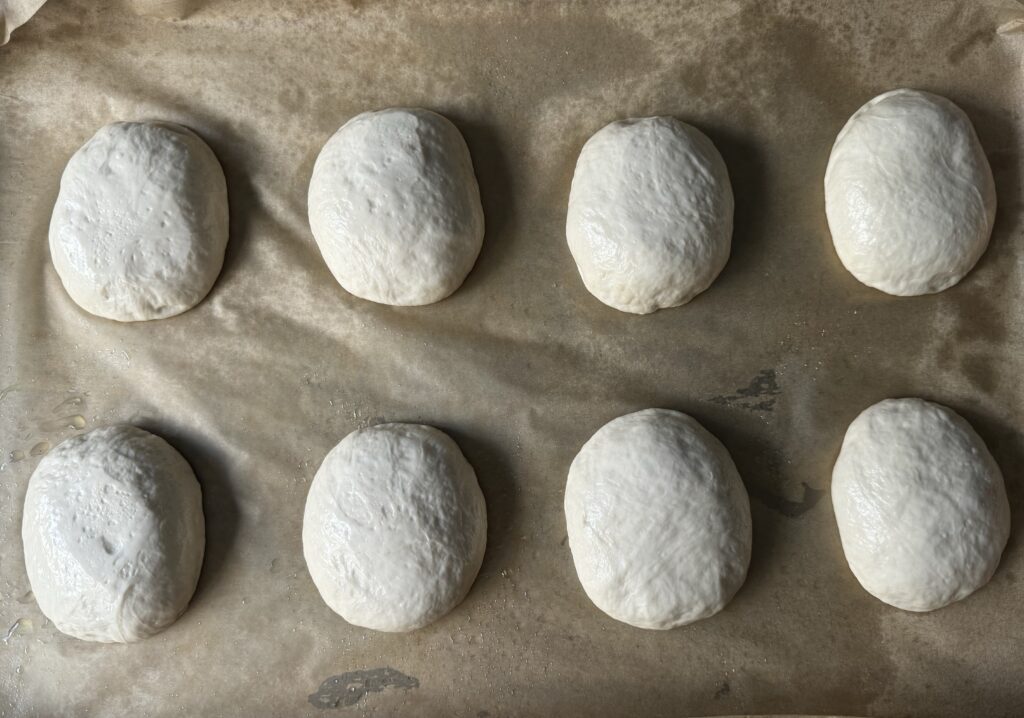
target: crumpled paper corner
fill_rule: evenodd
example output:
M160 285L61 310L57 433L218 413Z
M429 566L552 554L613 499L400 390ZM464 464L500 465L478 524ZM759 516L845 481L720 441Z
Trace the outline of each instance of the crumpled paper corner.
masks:
M998 15L999 23L996 33L1000 35L1006 35L1024 33L1024 3L1019 0L1009 0L1011 1L999 3L998 7L1000 11Z
M45 2L45 0L0 0L0 34L2 38L0 44L5 44L9 41L11 34L14 30L27 22Z

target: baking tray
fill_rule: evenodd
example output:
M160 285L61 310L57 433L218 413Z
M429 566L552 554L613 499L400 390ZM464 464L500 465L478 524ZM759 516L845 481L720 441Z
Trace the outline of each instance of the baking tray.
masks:
M436 2L51 0L0 51L0 639L0 714L5 716L406 714L422 716L828 714L894 716L1021 715L1024 711L1024 621L1022 341L1022 35L1011 32L1024 13L1016 2ZM562 502L567 467L584 440L614 416L653 405L689 412L730 449L751 495L755 545L748 581L725 612L688 627L665 632L637 630L606 617L585 599L566 542ZM40 454L73 433L122 420L162 434L192 462L203 488L208 537L206 562L191 608L167 632L129 646L89 644L63 636L38 612L25 575L19 531L24 490ZM490 527L483 569L465 603L441 621L409 635L380 634L349 626L323 604L304 567L299 534L309 482L325 453L352 429L382 421L426 421L452 434L476 469L488 503ZM992 584L960 603L924 616L889 608L861 590L844 561L828 495L830 470L849 420L877 399L910 394L948 403L972 422L1003 467L1013 508L1014 532ZM173 319L123 325L86 315L66 296L48 259L47 226L64 164L83 142L107 122L143 117L181 122L204 136L226 169L231 207L231 239L222 275L203 304ZM946 94L970 114L993 167L1000 205L990 248L964 282L940 295L897 299L862 286L837 262L824 221L822 179L832 140L851 113L876 94L903 85ZM355 299L333 281L308 230L305 197L314 158L330 134L356 112L396 105L429 107L451 118L468 139L481 189L488 229L480 259L461 290L435 306L396 309ZM576 156L588 136L614 118L670 113L705 130L726 159L737 200L733 255L715 285L687 306L641 317L612 311L585 292L563 238L566 203Z

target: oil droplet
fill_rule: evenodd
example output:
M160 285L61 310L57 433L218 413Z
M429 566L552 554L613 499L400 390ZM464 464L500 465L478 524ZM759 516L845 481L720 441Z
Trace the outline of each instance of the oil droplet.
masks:
M44 441L39 442L32 447L29 452L31 456L41 456L47 453L51 446L49 442L44 440Z
M25 452L21 450L14 450L9 453L9 458L12 463L21 461L26 458Z
M86 424L85 418L82 415L78 414L55 419L44 423L40 427L45 431L58 431L66 429L72 429L79 430L84 428Z

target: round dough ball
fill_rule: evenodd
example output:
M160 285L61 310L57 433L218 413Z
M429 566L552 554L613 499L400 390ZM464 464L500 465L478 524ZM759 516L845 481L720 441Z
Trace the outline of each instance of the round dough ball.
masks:
M402 632L418 629L445 615L463 600L478 573L485 551L487 522L485 502L473 470L453 440L439 430L425 425L390 423L359 430L348 435L325 458L312 483L306 503L303 527L303 553L313 581L327 605L351 624L381 631Z
M133 426L119 425L97 429L62 442L40 461L29 482L24 509L22 534L28 578L39 607L61 632L83 640L128 643L154 635L173 623L186 609L198 581L205 549L205 530L200 487L187 461L161 438Z
M484 232L484 217L468 147L456 127L444 117L426 110L398 108L360 114L346 123L329 139L316 160L309 188L308 204L310 227L330 271L346 290L359 297L384 304L408 306L429 304L445 298L458 288L472 268L481 248Z
M726 165L710 140L697 129L669 116L616 121L594 134L583 147L577 163L570 194L566 230L569 247L586 288L602 302L621 311L642 314L684 304L709 287L725 265L730 254L734 202Z
M177 315L195 306L209 293L221 269L228 236L228 206L225 179L218 161L207 145L189 129L166 122L119 122L103 127L71 157L63 174L49 229L49 243L53 264L67 292L78 305L94 315L120 321L152 320Z
M587 596L609 616L639 628L667 629L695 622L719 612L733 597L745 579L751 551L751 523L749 501L741 479L726 449L692 417L671 410L649 409L619 417L602 427L583 447L571 465L566 486L565 507L569 544L578 575Z
M888 604L909 611L930 611L963 599L990 581L1009 536L1010 512L1001 471L978 435L962 417L944 406L917 399L889 399L864 410L850 425L833 471L832 499L844 552L853 573L866 591Z
M957 283L970 271L987 247L996 212L996 194L990 167L969 119L958 107L945 98L924 92L902 89L880 95L859 109L840 132L832 149L825 176L826 213L835 248L844 266L862 283L893 295L910 296L939 292Z

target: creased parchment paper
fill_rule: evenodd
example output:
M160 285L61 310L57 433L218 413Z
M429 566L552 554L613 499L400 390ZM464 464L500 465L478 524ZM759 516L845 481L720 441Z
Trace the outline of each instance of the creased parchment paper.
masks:
M32 16L46 0L0 0L0 45L9 41L11 34L14 30L28 21Z
M1020 715L1024 704L1024 386L1022 166L1022 34L996 31L1024 15L1018 3L876 2L454 3L213 1L178 4L52 0L0 50L0 709L4 716L194 715L661 716L786 713L898 716ZM613 416L653 405L688 411L731 450L752 498L755 548L748 580L728 609L710 620L666 633L634 629L605 617L584 597L566 543L562 503L566 469L584 440ZM88 644L56 633L30 596L19 536L23 497L38 456L73 433L116 421L134 422L165 437L190 460L203 486L209 546L192 608L166 633L131 646ZM443 620L411 635L389 635L350 627L322 603L304 567L299 537L309 482L325 453L352 429L382 421L426 421L452 434L476 469L489 506L489 542L482 572L465 603ZM952 405L974 424L1004 469L1013 508L1014 532L993 583L966 601L925 616L890 609L861 590L845 564L827 492L831 468L848 422L872 401L910 394ZM103 124L142 117L181 122L205 137L225 167L231 204L231 238L223 273L206 301L178 318L125 325L88 316L68 299L49 261L46 232L62 169L70 155ZM995 173L1000 209L990 248L964 283L935 297L893 298L860 285L838 264L824 220L822 178L832 141L850 114L875 94L902 85L950 96L972 117ZM451 117L469 141L488 221L483 253L462 289L439 305L393 309L353 298L333 281L307 229L306 192L314 158L330 134L356 112L396 105L425 106ZM589 296L578 277L563 235L573 165L586 138L612 119L670 113L703 129L719 147L731 173L737 208L733 254L718 282L688 306L641 317L616 312Z

